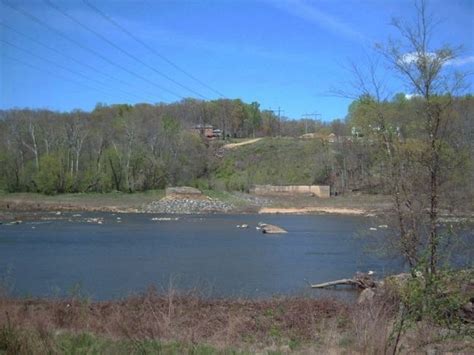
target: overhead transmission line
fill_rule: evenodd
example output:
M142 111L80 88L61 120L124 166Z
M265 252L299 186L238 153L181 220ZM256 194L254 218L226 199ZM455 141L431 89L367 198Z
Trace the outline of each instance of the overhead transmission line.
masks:
M80 72L75 71L63 65L42 56L34 53L27 49L23 48L4 39L0 39L0 41L18 50L26 53L30 56L38 58L55 66L73 74L81 77L89 81L92 81L100 85L108 87L107 85L100 81L89 77ZM132 93L119 89L118 90L128 95L132 95L141 99L140 97Z
M93 71L108 78L116 81L128 86L130 86L130 84L119 78L113 76L96 68L85 62L80 61L73 57L41 41L37 40L30 36L22 32L21 32L7 24L0 22L0 25L3 26L14 33L23 37L34 43L58 54L66 58L71 61L88 68ZM128 94L138 97L137 95L130 93ZM123 92L127 92L123 90L117 89ZM147 97L146 100L150 100Z
M73 16L68 13L49 0L43 0L47 5L59 12L66 17L84 29L88 31L104 41L117 50L141 64L166 79L186 90L204 99L208 99L198 92L180 83L161 71L150 65L128 51L124 49L100 33L86 25ZM180 98L184 99L184 97L178 94L173 91L166 88L162 87L162 91L163 90L171 94Z
M225 95L220 92L196 77L157 51L124 27L108 15L95 6L87 0L83 0L84 4L87 6L106 20L126 34L131 38L140 44L161 59L202 86L215 93L221 97L225 99Z
M23 65L34 69L39 71L43 73L47 73L50 75L55 76L65 81L69 81L74 83L77 85L86 87L87 89L91 89L97 91L102 91L98 89L84 83L76 80L74 79L63 77L62 75L55 73L57 72L47 70L26 62L20 59L12 57L3 53L2 54L2 58L4 58L12 61L17 62ZM110 92L106 92L106 93L110 95Z
M120 64L113 61L94 50L86 46L57 30L35 16L24 10L7 2L4 0L0 0L3 4L20 13L29 18L33 21L42 25L46 27L50 30L54 32L61 37L89 52L100 58L104 61L126 72L131 75L140 79L162 90L168 91L166 89L145 77L130 70ZM173 93L173 95L183 98L179 95Z

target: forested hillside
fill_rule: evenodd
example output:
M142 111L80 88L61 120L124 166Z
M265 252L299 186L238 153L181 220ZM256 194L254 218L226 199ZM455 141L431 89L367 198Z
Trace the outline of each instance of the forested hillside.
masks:
M384 164L379 157L381 146L372 135L379 127L373 126L373 100L369 97L362 97L351 104L346 120L336 120L328 123L312 120L281 120L272 112L260 110L258 103L246 104L239 100L220 100L211 102L188 100L168 105L99 105L91 112L76 111L61 113L44 110L10 110L1 112L0 129L0 189L7 191L36 191L46 193L80 192L139 191L162 188L172 185L189 185L210 189L247 191L254 184L330 184L334 193L357 191L376 193L384 192L383 180ZM447 188L455 186L450 196L466 201L474 192L473 183L474 123L473 125L474 99L470 96L455 99L450 118L453 122L446 138L446 149L445 153L451 164L450 174L445 174ZM383 109L395 136L416 151L423 133L418 121L413 119L419 104L417 98L407 99L402 93L383 104ZM209 124L224 131L222 137L210 141L191 129L198 124ZM230 150L221 147L233 138L267 137L259 142ZM303 138L299 136L309 132L314 134Z

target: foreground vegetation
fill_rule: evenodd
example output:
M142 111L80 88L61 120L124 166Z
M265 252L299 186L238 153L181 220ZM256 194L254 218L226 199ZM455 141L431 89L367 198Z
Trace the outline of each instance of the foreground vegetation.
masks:
M93 302L77 297L53 300L39 299L17 299L4 296L0 298L0 351L9 354L72 353L181 353L204 354L229 353L286 353L291 351L375 354L400 352L409 353L429 350L469 352L474 350L473 335L474 314L472 308L474 288L472 271L445 272L437 286L444 290L444 298L428 297L420 290L428 286L423 279L410 279L408 275L390 278L375 290L375 296L355 304L351 304L330 300L294 297L259 300L227 299L206 299L195 293L180 294L173 289L162 295L151 289L144 294L116 301Z

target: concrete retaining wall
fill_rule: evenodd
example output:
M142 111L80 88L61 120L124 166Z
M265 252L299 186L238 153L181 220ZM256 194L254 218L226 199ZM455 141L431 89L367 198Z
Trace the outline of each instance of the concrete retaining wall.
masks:
M251 192L255 194L261 195L270 194L313 194L318 197L323 198L330 198L330 187L325 185L295 185L285 186L263 185L255 185Z

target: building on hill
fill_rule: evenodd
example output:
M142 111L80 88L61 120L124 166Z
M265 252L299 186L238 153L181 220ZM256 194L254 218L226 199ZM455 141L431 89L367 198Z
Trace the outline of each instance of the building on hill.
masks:
M195 125L192 129L192 131L208 139L212 139L221 137L222 133L223 132L219 129L215 129L212 125L202 124L197 124L199 125Z

